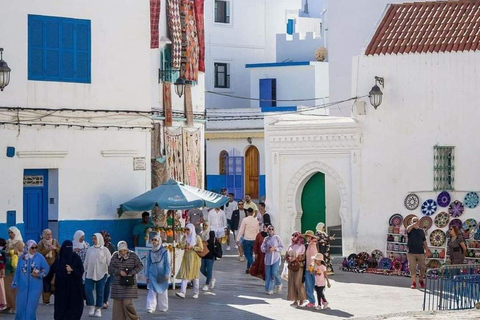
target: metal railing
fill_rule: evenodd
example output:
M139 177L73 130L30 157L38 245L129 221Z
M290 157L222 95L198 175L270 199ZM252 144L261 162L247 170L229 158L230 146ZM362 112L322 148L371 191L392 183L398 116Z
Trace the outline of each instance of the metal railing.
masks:
M429 269L426 273L426 287L424 293L424 297L423 310L456 310L480 308L480 264L474 264L472 265L453 265L443 266L437 269Z

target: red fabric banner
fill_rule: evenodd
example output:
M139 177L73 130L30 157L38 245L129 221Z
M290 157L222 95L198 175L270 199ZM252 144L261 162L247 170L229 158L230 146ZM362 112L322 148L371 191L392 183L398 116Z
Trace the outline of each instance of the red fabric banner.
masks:
M172 84L168 82L163 82L163 101L165 120L165 126L167 127L172 126L173 119L172 118L172 105L171 90L171 86Z
M204 0L194 0L195 6L195 17L197 30L197 34L199 49L198 71L205 72L205 38L204 15Z
M151 49L159 48L159 20L160 12L161 0L150 0L150 14L151 36Z
M180 12L182 31L182 45L181 68L181 76L186 80L193 81L197 81L198 77L198 68L199 50L195 17L195 12L194 1L190 0L181 0Z

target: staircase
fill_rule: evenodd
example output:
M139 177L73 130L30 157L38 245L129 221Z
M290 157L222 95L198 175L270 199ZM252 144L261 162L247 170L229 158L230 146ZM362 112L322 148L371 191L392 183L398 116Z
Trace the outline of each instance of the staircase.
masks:
M331 226L327 228L327 232L330 237L334 235L335 235L335 240L334 240L330 242L331 248L331 255L342 255L342 230L341 225L337 225L339 226Z

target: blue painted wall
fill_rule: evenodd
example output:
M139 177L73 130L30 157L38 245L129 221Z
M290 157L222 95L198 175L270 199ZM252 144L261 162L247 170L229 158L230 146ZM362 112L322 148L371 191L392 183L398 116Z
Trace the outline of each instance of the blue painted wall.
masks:
M206 188L207 190L216 192L220 193L222 188L226 187L226 180L225 175L207 175L206 180Z
M260 175L259 178L259 195L260 199L265 196L266 196L266 190L265 179L265 175Z
M9 226L5 223L0 223L0 238L8 239L8 230ZM15 225L20 231L23 237L24 233L24 225L23 223L19 223Z

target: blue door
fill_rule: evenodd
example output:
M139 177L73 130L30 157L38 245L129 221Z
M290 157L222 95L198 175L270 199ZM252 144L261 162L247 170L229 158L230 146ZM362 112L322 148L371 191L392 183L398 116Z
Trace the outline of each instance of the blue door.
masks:
M277 97L276 96L276 79L272 78L274 79L260 79L259 82L260 107L273 107L277 106L276 101Z
M226 184L227 192L234 194L234 199L243 199L244 195L244 188L243 184L244 178L244 157L240 156L227 156L226 159Z
M40 169L38 170L24 170L24 176L23 209L24 231L25 234L24 241L31 239L38 241L43 230L48 227L48 170Z

